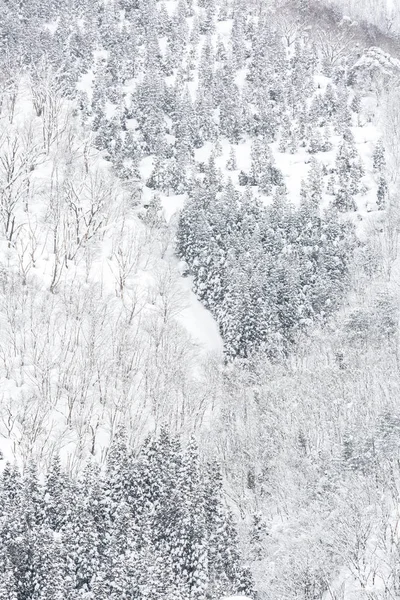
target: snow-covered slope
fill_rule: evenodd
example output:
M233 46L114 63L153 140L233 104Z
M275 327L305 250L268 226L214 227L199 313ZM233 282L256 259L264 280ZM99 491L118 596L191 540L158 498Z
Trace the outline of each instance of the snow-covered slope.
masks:
M44 471L56 454L71 473L79 473L92 454L103 465L111 440L122 424L135 455L149 431L167 427L187 439L194 432L206 457L221 464L227 503L241 523L240 544L253 571L262 598L289 600L389 598L396 588L398 458L398 303L399 233L395 167L400 165L399 118L391 88L398 84L399 60L374 46L362 52L348 30L314 28L307 12L278 11L238 0L224 4L207 0L169 0L165 2L118 0L45 5L31 21L22 14L0 24L8 44L16 37L21 60L14 64L9 53L1 57L0 130L0 467L9 459L25 468L32 460Z

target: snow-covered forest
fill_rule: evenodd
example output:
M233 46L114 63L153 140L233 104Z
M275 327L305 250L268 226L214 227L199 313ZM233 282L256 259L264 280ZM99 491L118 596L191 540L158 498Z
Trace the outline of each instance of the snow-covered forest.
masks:
M94 463L90 463L76 482L64 474L57 456L50 467L45 484L39 482L37 471L32 463L22 478L16 468L7 466L3 473L1 489L2 508L1 567L0 593L2 598L26 598L63 599L93 597L101 600L111 598L201 598L207 596L218 597L230 590L255 595L249 569L241 566L236 533L232 517L222 504L222 478L217 464L200 465L196 443L192 440L184 452L177 438L171 438L164 429L157 440L148 440L138 457L133 457L127 448L125 434L119 432L110 449L104 475Z
M400 7L396 1L303 0L0 0L0 600L216 600L233 595L262 600L395 600L400 598L400 259L400 192Z

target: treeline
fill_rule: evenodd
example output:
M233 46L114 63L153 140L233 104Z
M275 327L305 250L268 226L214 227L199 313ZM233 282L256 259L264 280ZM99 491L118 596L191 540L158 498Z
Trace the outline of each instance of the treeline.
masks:
M172 437L164 429L158 438L149 438L137 457L133 456L127 445L123 431L119 433L110 449L104 474L95 464L89 464L81 477L76 480L63 471L58 457L54 460L43 482L32 463L22 476L17 467L7 464L1 477L0 492L0 598L10 600L70 600L80 598L93 598L97 600L124 599L194 599L217 598L229 594L254 594L250 572L242 566L233 518L224 505L221 474L216 464L202 464L194 440L183 450L178 439Z

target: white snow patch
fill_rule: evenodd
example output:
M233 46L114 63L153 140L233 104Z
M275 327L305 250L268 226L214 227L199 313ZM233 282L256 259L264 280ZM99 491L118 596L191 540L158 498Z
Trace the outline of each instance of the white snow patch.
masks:
M192 281L190 277L182 278L182 289L186 292L187 296L188 306L182 311L178 317L178 321L182 324L191 336L199 345L201 350L207 352L213 352L222 355L223 349L223 343L217 323L210 313L198 300L192 290Z
M168 224L175 213L183 208L185 201L186 195L173 195L175 196L162 197L161 201L163 208L164 216Z

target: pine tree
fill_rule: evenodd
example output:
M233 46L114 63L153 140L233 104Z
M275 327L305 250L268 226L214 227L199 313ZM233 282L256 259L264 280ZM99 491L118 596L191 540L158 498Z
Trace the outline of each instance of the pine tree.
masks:
M23 480L22 495L22 501L26 520L30 528L40 527L44 520L44 505L43 490L39 484L39 480L36 465L34 462L29 462L26 469Z
M54 538L53 532L49 529L45 527L39 530L36 540L35 547L35 554L34 558L35 564L34 589L39 591L38 597L42 600L49 600L53 598L56 600L64 600L72 590L69 580L66 576L67 572L63 546L61 541Z
M197 117L197 122L198 128L195 143L196 147L201 147L205 141L214 141L217 136L217 127L214 119L213 110L213 104L211 91L205 87L201 88L199 87L197 91L195 110Z
M310 170L308 176L307 186L308 192L308 197L313 204L319 206L322 200L323 187L323 183L322 168L320 163L313 158L312 158L310 162Z
M378 180L377 197L377 205L379 210L383 210L386 208L388 195L388 186L386 180L384 176L380 175Z
M290 142L290 132L291 126L290 121L287 114L285 114L282 121L281 130L281 134L279 146L279 152L285 153L288 150Z
M132 514L129 506L123 499L115 510L112 516L113 524L102 557L102 570L107 577L107 581L108 593L110 598L124 598L128 597L132 586L129 574L129 568L132 568L132 563L128 566L128 557L132 549L132 543L135 538L135 532L132 528ZM104 582L101 577L99 584L104 587Z
M178 94L176 101L176 115L173 116L176 123L175 127L176 145L176 152L177 158L181 163L186 164L190 162L193 158L194 150L194 145L196 137L197 119L190 96L187 86L184 92L180 97Z
M18 600L17 588L18 582L15 576L14 567L9 554L9 547L8 545L12 540L6 536L7 529L4 529L1 525L0 530L0 600ZM3 503L2 519L4 519L4 509L6 508ZM8 512L8 518L13 517L12 512Z
M338 188L334 204L340 211L344 211L355 210L354 195L358 193L359 189L359 183L363 174L363 168L354 143L351 133L347 133L339 149L336 160L338 176Z
M115 434L107 456L107 463L105 483L105 488L106 500L111 512L124 500L127 498L129 487L129 458L127 442L127 435L124 427L121 425Z
M230 171L233 171L237 170L236 152L234 146L231 146L228 160L226 164L226 168Z
M361 98L359 94L357 93L355 93L350 106L352 111L359 115L361 111Z
M335 91L332 85L328 84L322 101L323 113L326 118L331 121L335 118L339 109L339 100Z
M373 156L373 168L375 172L382 173L385 169L386 165L385 154L385 149L382 140L379 140L376 145L374 149Z
M63 536L65 539L65 549L67 556L66 562L68 571L71 575L72 579L72 584L75 588L84 592L89 591L96 574L100 566L100 562L99 549L100 545L98 535L94 521L92 517L87 510L86 505L86 501L78 491L75 501L74 511L62 530Z
M326 152L328 152L332 150L333 146L331 139L331 132L329 127L325 127L323 131L323 145L321 149L321 151Z
M68 514L68 484L67 479L62 471L60 459L57 454L53 459L49 468L46 479L44 499L44 507L45 523L54 531L59 531L66 519Z
M258 139L253 141L251 148L251 167L250 178L251 184L255 186L258 185L263 174L268 172L269 166L272 159L271 153L268 146L260 140Z
M337 111L335 117L336 125L336 129L339 134L343 133L343 131L351 126L352 120L351 113L348 104L348 93L346 87L338 87L338 102Z
M336 191L336 179L334 174L331 174L331 175L328 180L327 187L327 193L331 195L335 195Z
M320 128L316 127L311 129L310 133L309 144L309 151L311 154L315 154L319 152L324 151L325 145L324 139L323 139Z
M146 207L146 211L144 215L139 215L143 221L151 230L164 228L166 225L165 218L164 218L160 195L156 193L152 197L150 201Z
M163 111L163 106L165 94L165 88L163 79L157 66L153 59L149 64L144 76L143 81L138 88L136 96L136 103L138 110L137 116L140 123L143 136L150 153L161 154L162 150L165 146L165 121Z
M257 560L263 559L263 540L265 524L263 523L263 519L262 515L257 511L253 516L252 520L252 524L250 536L250 540L253 557Z
M343 178L339 178L338 186L333 203L333 206L337 208L341 212L356 211L356 204L352 193L349 187L347 179Z
M158 33L161 37L166 36L170 33L171 24L168 13L166 7L165 2L163 2L159 5L158 24Z
M256 597L256 595L253 577L251 571L249 567L244 567L241 571L238 580L238 591L240 594L252 599Z
M168 195L171 188L171 172L169 166L169 162L167 159L160 156L157 156L154 162L153 170L150 178L146 183L147 187L156 190L166 193Z

